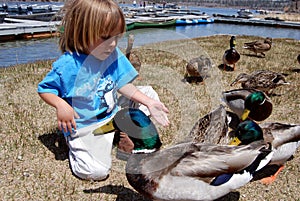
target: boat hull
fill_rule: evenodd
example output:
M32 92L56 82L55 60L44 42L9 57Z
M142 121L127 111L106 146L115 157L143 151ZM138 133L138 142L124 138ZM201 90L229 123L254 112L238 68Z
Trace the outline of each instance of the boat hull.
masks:
M214 19L212 18L203 18L199 19L177 19L176 21L176 25L189 25L202 24L213 23L214 21Z
M157 28L171 26L175 26L176 24L176 20L174 19L170 20L158 21L138 21L127 23L126 26L127 31L134 29L145 28Z

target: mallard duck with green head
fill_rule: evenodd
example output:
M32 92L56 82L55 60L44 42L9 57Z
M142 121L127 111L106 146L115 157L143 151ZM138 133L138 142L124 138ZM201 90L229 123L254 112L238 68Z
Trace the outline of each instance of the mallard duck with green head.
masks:
M252 88L260 90L267 94L272 94L272 90L280 86L290 84L285 80L285 76L281 73L276 72L267 70L257 70L259 71L255 71L250 74L243 73L239 74L235 80L229 86L233 86L239 83L241 84L242 88Z
M235 145L245 145L251 143L255 141L263 140L267 143L270 143L272 147L274 153L272 158L268 165L261 170L256 172L255 179L257 174L259 177L265 177L260 181L265 184L269 184L273 182L288 160L292 158L300 144L300 125L292 124L287 124L276 122L268 122L257 125L254 121L248 120L239 124L239 125L235 133L235 137L230 144ZM273 174L269 175L268 169L275 167L273 166L277 166L277 171Z
M266 119L271 115L273 107L272 103L270 99L264 92L254 89L235 89L233 90L226 91L221 95L223 95L222 99L225 104L235 113L240 117L242 121L247 120L245 119L249 118L256 121L262 121Z
M258 142L243 146L215 145L209 144L188 142L179 144L151 153L146 154L140 153L131 155L127 162L126 169L126 176L129 183L133 188L143 195L151 199L156 200L174 201L191 200L197 201L204 200L215 200L229 193L233 190L240 188L250 182L254 173L267 164L272 156L272 152L268 148L266 144Z
M140 152L146 150L152 152L158 150L162 144L160 139L158 133L157 129L154 124L148 116L142 111L138 109L134 108L124 108L117 112L113 119L106 124L94 130L93 133L95 135L100 135L111 132L115 131L114 141L113 143L118 146L121 137L126 133L132 142L133 142L134 146L131 150L126 153L122 152L123 151L118 152L120 159L127 160L131 153Z
M265 53L263 52L266 52L270 50L272 46L272 38L268 37L267 37L263 40L258 40L250 42L244 43L244 44L243 48L248 50L254 52L256 56L257 56L259 52L263 57L265 57Z
M227 49L224 53L222 58L223 62L224 69L226 69L226 66L229 65L233 65L233 70L235 70L235 64L239 61L240 57L240 55L236 49L235 50L236 42L236 38L235 36L231 36L230 43L230 49Z
M182 143L163 149L159 149L160 145L159 135L157 129L153 129L151 119L140 111L128 109L135 114L130 116L130 112L120 112L112 122L112 126L117 127L125 132L130 136L134 136L132 139L135 145L137 140L141 141L138 150L132 152L126 164L126 176L129 183L133 188L146 197L156 200L174 201L178 200L213 200L222 197L230 192L247 184L253 178L253 174L267 164L273 154L265 142L261 141L242 146L218 145L196 143L192 142ZM102 134L111 130L110 125L107 130L105 126L95 131L95 134ZM138 123L134 121L144 122L146 118L146 124Z

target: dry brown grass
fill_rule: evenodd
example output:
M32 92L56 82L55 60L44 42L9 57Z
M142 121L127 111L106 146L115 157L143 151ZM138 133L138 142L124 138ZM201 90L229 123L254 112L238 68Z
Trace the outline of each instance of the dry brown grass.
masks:
M21 65L6 69L0 69L1 113L0 129L1 141L0 156L1 162L0 187L1 193L0 200L105 200L136 201L147 200L134 191L127 182L123 172L125 163L114 158L110 176L106 181L100 182L82 181L72 175L68 165L67 148L63 142L63 138L56 131L56 120L55 111L38 97L36 90L37 84L51 67L51 61L41 61L36 63ZM266 58L260 58L253 56L241 48L243 43L259 38L247 36L237 36L237 50L242 54L234 72L226 72L218 69L224 50L228 48L230 36L225 35L218 36L204 37L193 40L184 40L167 42L150 45L139 48L143 63L141 73L143 80L136 81L137 85L151 84L158 92L162 101L166 104L170 111L169 117L172 124L167 128L159 128L164 146L168 146L183 139L185 135L191 128L197 119L213 109L220 103L220 91L231 89L229 83L241 72L250 72L261 69L267 69L288 74L287 79L292 84L275 90L277 95L271 97L274 104L274 110L268 121L274 121L294 123L300 123L299 109L300 105L300 66L295 59L299 53L300 41L288 39L274 39L274 45L270 51L266 53ZM300 168L300 156L298 151L293 160L288 162L286 167L273 184L266 186L255 181L238 190L241 201L252 200L299 200ZM202 84L188 84L182 81L186 63L189 59L200 55L204 54L210 56L214 64L210 77Z

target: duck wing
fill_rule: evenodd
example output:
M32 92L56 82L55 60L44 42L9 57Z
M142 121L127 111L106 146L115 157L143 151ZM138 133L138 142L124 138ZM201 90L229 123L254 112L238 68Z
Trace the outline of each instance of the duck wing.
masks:
M240 187L248 183L252 178L251 173L244 170L256 162L260 162L261 158L257 158L262 154L271 153L264 142L260 141L247 145L239 146L200 144L202 143L182 143L160 151L150 154L132 154L128 161L126 168L126 175L129 182L137 191L153 199L164 200L214 200L228 193L232 190ZM224 180L221 178L222 184L212 184L221 174L230 177ZM258 165L255 165L254 170L258 169Z
M293 156L300 145L300 125L291 124L287 124L275 122L269 122L260 124L264 134L264 138L266 142L271 142L273 149L273 155L268 165L264 167L259 171L254 174L253 181L260 180L269 184L276 179L278 173L282 170L284 166L287 161L293 158Z
M253 46L258 52L262 52L267 51L271 49L271 45L268 43L258 43Z
M252 47L256 45L257 43L261 43L260 42L256 40L257 41L255 41L244 43L244 47Z
M253 41L255 42L245 43L244 44L243 48L246 49L251 50L249 51L254 51L256 53L261 53L267 51L271 49L271 44L269 43L264 42L266 41Z
M285 144L296 142L299 147L300 143L300 125L294 124L287 124L276 122L264 122L266 123L261 123L260 126L262 129L264 133L264 137L266 141L272 143L272 146L276 149Z
M190 147L175 167L171 171L171 175L183 175L185 176L203 178L216 177L222 174L229 173L235 173L240 171L250 166L261 152L261 148L266 148L266 144L265 145L262 141L243 146L215 145L198 143L196 144L190 144Z
M168 173L174 176L179 176L204 177L202 178L213 177L226 173L231 173L240 171L251 165L259 154L262 153L262 148L267 148L265 142L259 141L246 145L239 146L221 145L216 145L204 143L195 143L191 142L187 143L183 143L149 154L132 154L128 161L126 168L126 174L144 174L151 175L152 178L161 176Z

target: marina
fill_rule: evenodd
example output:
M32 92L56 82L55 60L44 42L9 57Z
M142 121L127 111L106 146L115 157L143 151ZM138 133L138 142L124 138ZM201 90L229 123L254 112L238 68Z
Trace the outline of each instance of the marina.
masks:
M160 28L170 26L175 26L190 25L212 23L218 23L237 24L259 26L266 26L288 28L300 29L300 23L298 22L281 21L275 20L269 20L253 18L248 19L240 18L216 17L213 18L205 16L191 15L185 15L187 16L173 17L158 17L160 18L146 17L130 18L126 20L127 24L127 31L139 28ZM24 39L40 37L51 37L57 35L57 29L60 21L52 21L46 22L34 20L21 19L13 18L4 18L5 22L0 24L0 41L14 40L19 39Z
M287 21L272 19L268 19L250 18L245 19L237 18L229 18L215 17L214 20L217 23L239 24L249 25L260 26L269 26L273 27L290 28L300 29L300 23L298 22Z
M60 22L59 21L55 21L45 22L33 20L18 19L12 18L5 18L5 23L0 24L0 41L4 41L20 39L39 38L47 37L51 37L57 35L57 26L58 26Z
M232 24L216 23L211 23L207 24L199 24L188 26L170 26L162 28L144 28L134 29L125 33L123 37L119 39L118 46L124 49L127 47L127 37L129 33L133 33L135 37L134 48L138 48L143 46L149 44L173 40L190 39L215 35L234 35L238 36L243 35L256 36L259 38L264 37L281 38L285 38L288 40L300 40L300 31L289 28L281 28L262 26L256 26ZM59 37L50 37L48 38L33 38L29 40L12 40L4 42L0 42L0 68L7 67L17 64L32 62L39 60L55 59L59 57L61 54L58 47Z
M262 20L256 18L255 14L253 18L238 18L237 13L238 9L230 8L215 8L191 7L190 11L194 12L197 10L202 12L191 14L181 13L177 17L178 22L182 19L188 18L187 22L193 21L196 19L200 20L204 16L206 20L214 20L211 22L206 21L199 23L188 23L182 25L178 24L168 15L163 16L162 12L156 16L147 16L143 15L132 17L126 16L127 31L118 43L118 47L125 48L127 43L127 35L134 32L135 38L134 46L139 47L147 44L171 40L189 39L206 36L217 35L245 35L262 37L283 38L300 40L299 24L295 26L292 21L288 27L278 27L275 23L288 23L277 19L265 19L265 23L255 24L252 22ZM26 19L14 19L6 17L4 23L0 23L0 32L5 30L4 36L0 36L3 40L0 40L0 68L22 63L32 62L37 60L54 59L61 54L57 47L58 41L58 37L52 37L58 35L56 31L60 21L50 21L46 22ZM12 38L4 37L8 30L13 30L20 34L11 33ZM248 23L243 24L235 22L238 19ZM267 23L274 23L273 25L267 25ZM24 29L28 33L24 34ZM31 32L34 27L35 31ZM15 27L18 23L18 28ZM221 18L219 15L223 15Z
M278 27L287 28L300 29L300 23L275 19L262 19L256 18L252 11L245 9L241 9L237 10L236 15L227 15L215 14L212 16L195 8L180 8L175 5L165 5L165 7L159 6L132 7L128 6L122 6L126 19L127 31L143 28L158 28L174 26L187 26L199 24L219 23L230 24L238 24L245 25ZM14 40L57 36L58 34L57 30L62 16L58 14L62 5L26 5L21 5L8 6L2 5L0 12L0 41Z

